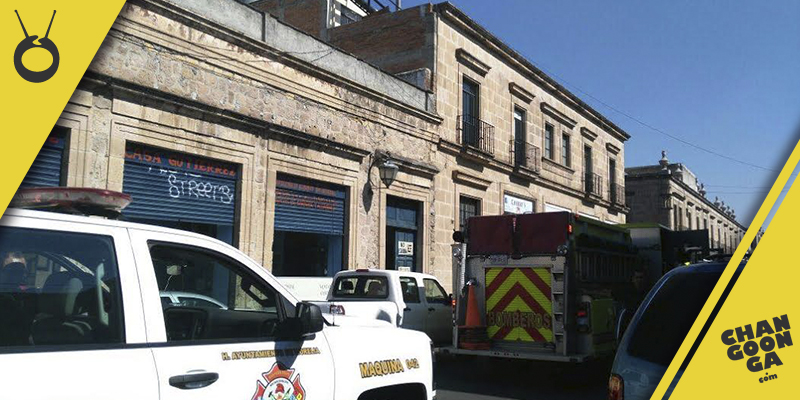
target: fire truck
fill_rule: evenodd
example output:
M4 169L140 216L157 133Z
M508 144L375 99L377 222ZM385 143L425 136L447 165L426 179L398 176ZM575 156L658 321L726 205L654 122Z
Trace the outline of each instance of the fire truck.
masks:
M632 244L629 230L565 212L551 213L471 217L466 231L454 233L453 258L453 289L461 291L455 300L453 345L439 350L445 354L466 355L564 362L578 362L613 354L619 329L617 318L620 305L616 295L629 286L636 266L641 260Z

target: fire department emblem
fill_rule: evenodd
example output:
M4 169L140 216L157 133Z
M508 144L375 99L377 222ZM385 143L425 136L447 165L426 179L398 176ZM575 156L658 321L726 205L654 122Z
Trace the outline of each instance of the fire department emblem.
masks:
M304 389L300 381L300 376L298 372L296 375L294 369L287 369L281 363L276 362L268 372L261 374L265 381L264 383L259 379L256 391L251 400L304 400L305 396Z

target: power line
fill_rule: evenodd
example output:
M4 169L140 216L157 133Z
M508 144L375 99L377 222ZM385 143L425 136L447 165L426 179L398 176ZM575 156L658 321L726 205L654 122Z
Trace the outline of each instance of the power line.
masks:
M724 159L743 165L771 172L778 172L777 170L752 163L729 156L716 151L693 143L689 141L669 133L657 127L631 115L619 109L583 90L579 87L569 82L558 75L542 67L537 61L538 68L547 74L557 79L567 86L571 87L575 90L592 99L609 109L647 128L693 148Z
M751 186L729 185L720 185L708 184L704 184L705 187L711 187L728 188L749 189L764 189L768 190L772 188L769 186Z
M723 194L752 194L750 195L764 194L768 193L770 191L768 188L767 190L755 191L709 191L706 193ZM785 187L785 189L780 192L782 193L787 193L789 189Z

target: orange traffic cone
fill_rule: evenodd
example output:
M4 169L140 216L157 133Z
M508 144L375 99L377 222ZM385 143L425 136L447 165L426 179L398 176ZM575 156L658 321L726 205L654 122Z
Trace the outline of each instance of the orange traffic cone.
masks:
M459 347L471 350L487 350L491 347L487 332L486 327L482 325L480 316L478 304L475 292L475 284L469 284L468 287L466 317L465 325L459 327Z
M479 314L477 299L475 293L475 285L468 285L467 305L465 327L480 327L481 325L480 312Z

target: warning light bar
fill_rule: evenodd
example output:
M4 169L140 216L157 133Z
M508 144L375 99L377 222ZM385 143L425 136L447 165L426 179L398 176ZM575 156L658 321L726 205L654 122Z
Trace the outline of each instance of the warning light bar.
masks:
M35 210L48 211L72 214L100 216L111 218L117 218L125 207L131 202L131 195L103 189L82 188L49 187L47 188L38 188L20 189L12 199L9 207Z

